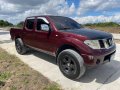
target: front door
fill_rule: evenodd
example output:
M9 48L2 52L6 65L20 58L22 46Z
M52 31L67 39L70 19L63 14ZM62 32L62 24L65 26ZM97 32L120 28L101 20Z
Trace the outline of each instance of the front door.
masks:
M52 48L51 49L52 45L52 41L51 43L52 37L52 33L50 34L49 30L50 30L49 26L50 28L50 25L48 21L45 17L38 17L36 20L35 36L34 38L35 40L36 45L35 43L36 47L36 48L46 51L51 52ZM46 29L42 29L46 27L47 27Z

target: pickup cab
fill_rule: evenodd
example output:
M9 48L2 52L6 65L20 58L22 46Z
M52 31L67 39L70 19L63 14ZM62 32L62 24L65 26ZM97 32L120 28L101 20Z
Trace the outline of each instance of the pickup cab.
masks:
M24 23L23 29L11 28L10 32L11 38L11 39L16 41L15 42L16 49L18 53L23 55L24 54L28 51L28 48L31 48L51 55L56 57L56 62L58 65L60 69L60 70L67 78L72 79L77 79L81 77L85 73L86 69L86 67L91 67L103 64L111 61L112 60L113 60L116 50L116 46L114 42L113 36L109 33L97 30L96 30L85 28L78 23L72 19L67 17L59 16L50 16L44 15L46 16L34 16L26 18L25 22Z

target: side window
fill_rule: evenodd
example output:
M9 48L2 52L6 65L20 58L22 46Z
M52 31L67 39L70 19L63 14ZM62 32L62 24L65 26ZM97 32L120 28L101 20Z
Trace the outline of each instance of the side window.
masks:
M43 17L39 17L37 18L37 27L36 28L37 31L43 30L42 31L47 31L42 29L43 28L43 25L45 26L45 25L49 27L49 23L46 18ZM44 28L45 28L45 27Z
M34 20L36 19L27 19L26 24L27 29L32 30L34 29Z

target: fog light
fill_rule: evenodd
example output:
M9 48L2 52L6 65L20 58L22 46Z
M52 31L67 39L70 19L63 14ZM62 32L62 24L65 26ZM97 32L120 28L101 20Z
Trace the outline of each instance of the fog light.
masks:
M100 64L100 60L98 59L97 58L96 64Z

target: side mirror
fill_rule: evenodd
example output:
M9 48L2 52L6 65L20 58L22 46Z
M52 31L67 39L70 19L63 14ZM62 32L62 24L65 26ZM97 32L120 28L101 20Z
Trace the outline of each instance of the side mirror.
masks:
M41 24L41 30L48 31L49 31L49 26L46 24Z

